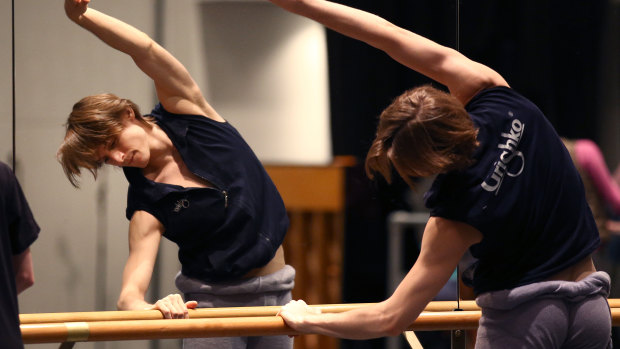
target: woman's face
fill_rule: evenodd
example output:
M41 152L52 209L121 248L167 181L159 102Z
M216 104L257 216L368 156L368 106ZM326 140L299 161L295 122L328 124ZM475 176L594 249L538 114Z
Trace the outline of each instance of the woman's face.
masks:
M102 162L111 165L121 167L132 167L145 168L149 162L150 156L150 149L148 139L148 135L143 126L133 115L133 111L129 110L126 118L123 119L123 129L119 135L107 144L101 145L97 150L98 159Z

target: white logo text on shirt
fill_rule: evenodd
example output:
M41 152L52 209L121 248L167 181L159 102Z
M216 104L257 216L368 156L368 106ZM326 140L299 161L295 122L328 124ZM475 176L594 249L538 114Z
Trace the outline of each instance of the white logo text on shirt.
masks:
M518 119L514 119L511 124L511 127L508 133L500 133L503 141L496 147L503 150L498 159L493 165L494 169L491 177L482 182L481 185L484 190L497 194L501 186L506 175L510 177L516 177L520 175L524 168L525 161L523 153L517 149L524 133L525 124ZM514 161L520 161L520 167L516 167ZM508 113L512 116L512 112Z

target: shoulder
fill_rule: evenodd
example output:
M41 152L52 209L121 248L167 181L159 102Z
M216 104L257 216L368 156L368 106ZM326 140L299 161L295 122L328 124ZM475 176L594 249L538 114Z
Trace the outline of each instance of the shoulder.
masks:
M437 175L430 188L424 195L425 205L431 212L431 216L448 218L458 220L463 219L463 215L460 209L462 206L459 205L462 199L462 188L454 171Z
M217 125L224 125L228 124L225 119L217 120L202 113L198 110L186 110L182 111L177 109L170 109L162 103L158 103L153 109L149 115L153 117L160 123L170 124L177 123L189 124L196 123L207 123Z
M188 100L184 99L176 99L169 101L161 101L160 105L171 114L190 115L197 115L219 122L225 122L225 118L222 118L203 98L201 103L193 103Z
M517 98L522 96L512 88L505 86L491 86L493 87L484 88L480 90L469 100L465 106L469 110L474 109L482 105L487 105L491 103L496 103L501 104L506 102L506 100Z
M154 232L159 232L163 231L163 226L161 222L151 213L145 210L136 210L132 215L130 219L130 232L137 232L141 234L146 234Z
M509 88L509 85L503 77L496 71L485 65L467 58L460 53L456 52L454 56L457 57L455 66L448 80L449 82L447 85L452 94L457 98L465 105L475 96L482 91L499 87Z
M465 106L468 111L478 109L495 105L500 106L525 107L538 109L534 103L516 90L507 86L495 86L493 87L483 89L476 93Z
M0 161L0 180L1 192L6 194L13 193L15 188L19 188L19 184L12 169L6 164Z
M3 178L1 179L13 177L14 176L13 172L9 166L3 162L0 162L0 176Z
M511 88L503 86L499 86L481 91L470 100L465 108L475 122L484 125L489 123L494 124L503 124L502 121L511 122L516 119L524 121L539 123L541 121L546 121L544 114L533 102L518 92Z
M151 215L159 217L157 209L157 202L167 194L167 193L162 186L158 186L153 182L148 181L141 173L140 169L134 168L123 168L123 170L127 179L130 184L128 188L125 215L127 219L131 221L136 212L142 211L147 212Z
M233 126L226 121L221 122L204 116L199 114L181 114L169 111L163 105L159 104L152 110L151 115L172 141L177 149L181 151L194 142L204 143L207 139L218 140L228 136L232 133L237 133Z

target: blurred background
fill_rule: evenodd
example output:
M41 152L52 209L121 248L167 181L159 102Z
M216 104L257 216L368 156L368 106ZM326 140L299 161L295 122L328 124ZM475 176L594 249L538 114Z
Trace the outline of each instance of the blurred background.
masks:
M266 166L284 197L293 223L287 242L288 259L299 271L295 293L317 303L349 303L382 301L391 293L394 268L407 270L417 257L419 224L410 224L396 245L390 238L394 212L424 212L419 200L423 192L411 193L401 181L390 185L366 179L362 164L375 131L377 117L392 99L408 88L431 81L397 64L380 51L325 29L315 23L290 14L263 0L232 1L220 0L94 0L91 6L132 24L156 39L186 65L216 111L238 128ZM64 134L63 125L74 102L87 95L109 92L134 100L146 114L156 102L153 86L128 57L113 50L65 18L62 1L0 0L0 42L4 48L0 53L0 159L14 168L42 231L32 248L36 284L19 296L21 313L115 310L127 248L127 221L124 216L127 185L121 170L106 169L95 182L85 175L78 191L69 184L54 156ZM339 2L371 12L465 54L499 71L513 88L530 98L540 107L562 137L591 139L600 146L609 168L614 170L620 161L620 1L490 0L352 0ZM179 268L175 246L164 240L149 294L150 300L176 291L172 281ZM179 348L179 340L79 343L76 348ZM329 342L314 338L295 347L385 348L395 346L385 339ZM446 348L445 333L420 335L426 347ZM317 182L314 170L328 174L325 183ZM304 282L318 273L327 275L317 283ZM37 344L26 348L57 348L59 344ZM318 187L309 195L299 193L297 189Z

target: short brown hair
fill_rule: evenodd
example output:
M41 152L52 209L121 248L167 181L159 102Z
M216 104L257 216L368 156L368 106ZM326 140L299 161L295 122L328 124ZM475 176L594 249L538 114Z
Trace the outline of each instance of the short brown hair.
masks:
M152 118L142 116L137 105L128 99L123 99L113 94L108 93L84 97L74 105L65 125L66 129L65 137L57 153L57 159L61 164L65 174L73 186L79 187L78 178L81 173L81 168L87 169L97 179L97 170L103 165L97 158L96 152L99 147L115 139L123 129L122 116L128 107L132 109L136 118L142 122L148 125Z
M366 173L372 180L377 173L391 183L392 168L408 183L410 187L414 187L412 179L418 177L424 177L467 167L473 163L472 155L478 144L476 137L478 132L461 102L449 94L429 85L425 85L407 91L395 99L381 114L376 137L371 146L366 159Z

